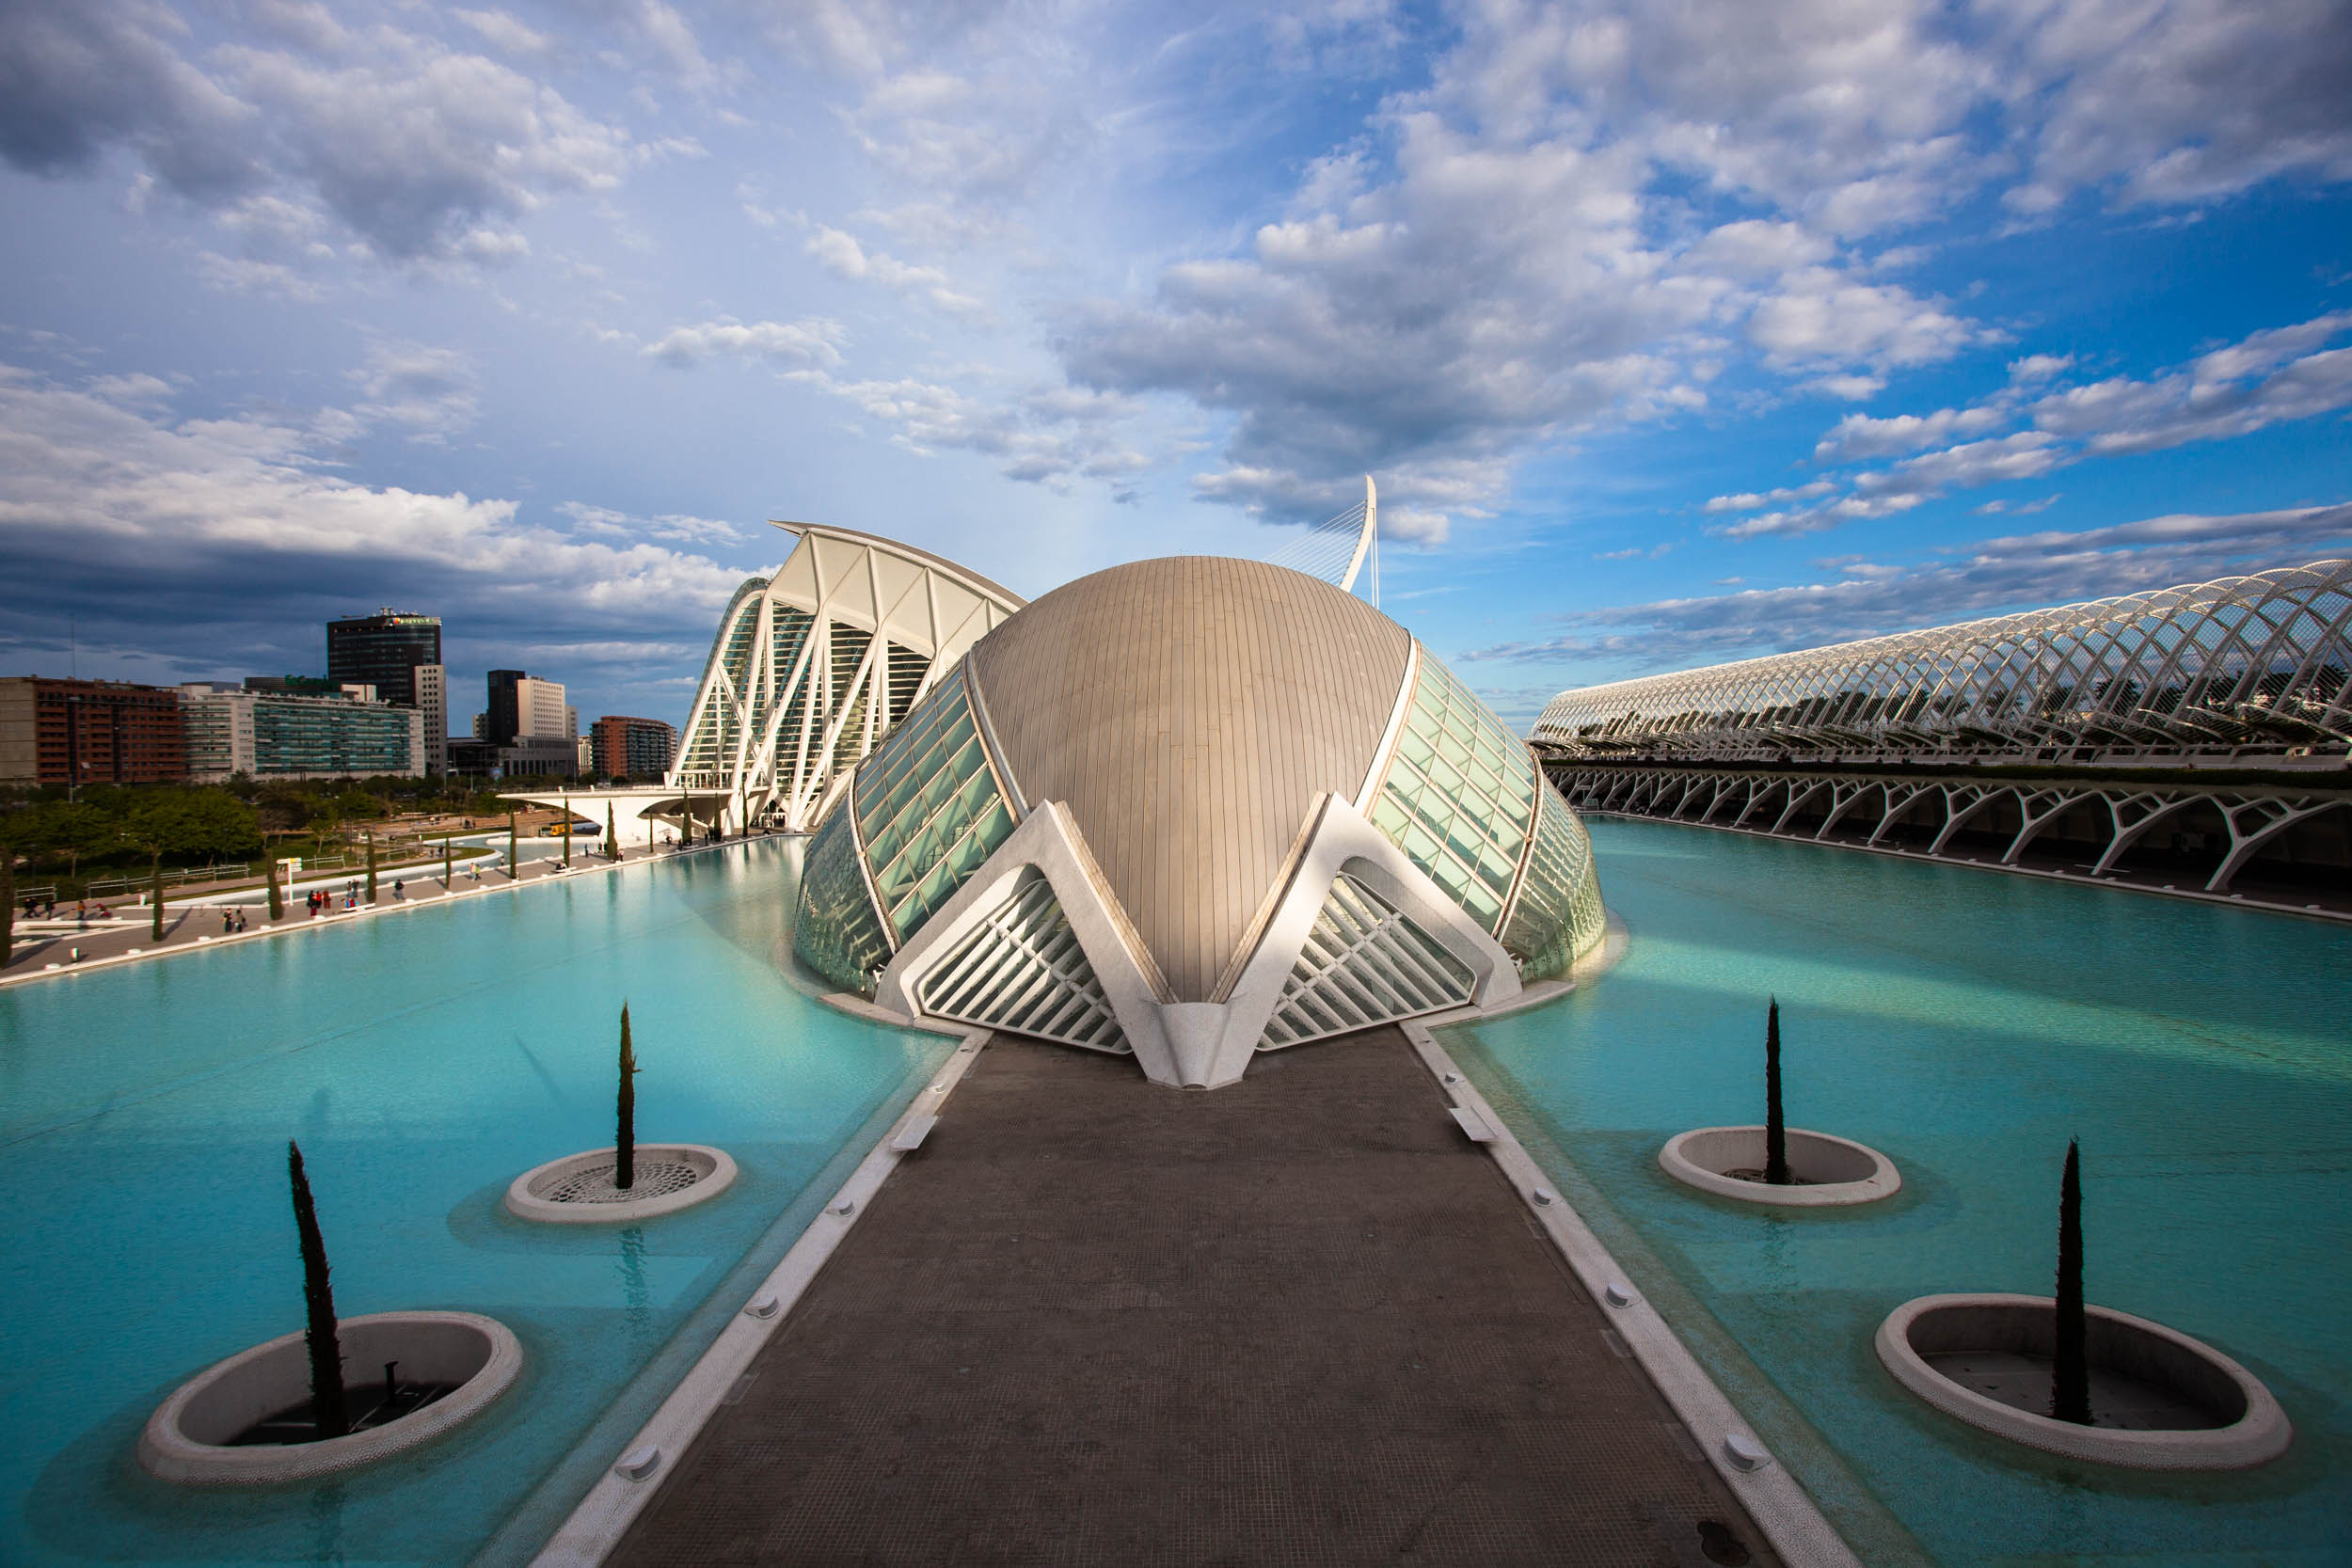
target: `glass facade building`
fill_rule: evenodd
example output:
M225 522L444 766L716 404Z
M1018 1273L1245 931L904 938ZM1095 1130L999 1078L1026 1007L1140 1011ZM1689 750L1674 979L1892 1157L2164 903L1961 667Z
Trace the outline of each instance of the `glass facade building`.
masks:
M337 686L347 683L373 685L379 700L400 706L417 707L421 701L415 671L419 665L441 665L441 623L438 617L399 612L387 608L373 615L337 619L326 623L326 679Z

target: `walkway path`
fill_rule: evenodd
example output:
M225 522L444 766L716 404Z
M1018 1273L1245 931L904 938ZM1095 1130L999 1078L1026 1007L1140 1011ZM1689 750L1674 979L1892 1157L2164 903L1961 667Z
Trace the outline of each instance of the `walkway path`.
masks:
M262 902L242 903L249 929L240 937L222 934L220 908L198 903L199 893L184 900L167 891L164 940L152 940L151 911L134 898L105 901L117 918L78 928L71 918L29 922L18 909L14 950L0 966L7 978L46 972L49 965L72 966L73 949L80 948L84 965L137 952L145 956L200 944L199 938L216 943L255 940L272 930L330 924L380 913L405 904L419 904L510 885L504 865L482 865L476 880L463 860L456 862L453 888L445 892L440 878L440 863L379 870L377 905L345 912L340 906L346 883L365 884L365 870L331 873L324 885L308 875L285 899L286 915L279 922L269 922ZM318 916L308 915L304 897L312 886L326 885L336 897L333 912ZM519 880L530 883L556 875L554 859L525 858ZM609 864L598 850L575 850L571 876ZM646 850L626 853L625 864L648 857ZM392 885L396 879L403 882L405 897L395 900Z
M983 1053L922 1151L902 1164L612 1560L622 1564L1436 1564L1680 1565L1776 1560L1486 1156L1459 1133L1437 1085L1394 1028L1260 1057L1241 1084L1207 1094L1155 1088L1124 1059L998 1038Z

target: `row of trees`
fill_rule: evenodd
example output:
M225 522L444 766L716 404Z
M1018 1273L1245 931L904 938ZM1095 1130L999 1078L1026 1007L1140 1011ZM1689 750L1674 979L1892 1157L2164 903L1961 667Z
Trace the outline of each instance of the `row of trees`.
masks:
M270 843L283 852L323 852L355 823L378 822L404 811L442 812L495 822L507 814L507 803L464 781L402 778L256 783L242 777L221 785L86 785L73 792L55 786L0 794L0 849L24 862L22 876L76 885L87 877L254 858Z

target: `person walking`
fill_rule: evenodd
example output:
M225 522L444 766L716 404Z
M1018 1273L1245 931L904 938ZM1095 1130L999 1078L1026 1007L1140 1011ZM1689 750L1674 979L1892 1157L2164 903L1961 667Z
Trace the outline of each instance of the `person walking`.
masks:
M405 901L405 884L402 879L396 879L393 885L393 894L395 901Z

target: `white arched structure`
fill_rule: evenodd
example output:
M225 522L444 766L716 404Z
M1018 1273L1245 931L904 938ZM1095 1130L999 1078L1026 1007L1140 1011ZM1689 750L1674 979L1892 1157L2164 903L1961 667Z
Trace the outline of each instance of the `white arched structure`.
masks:
M677 760L664 783L671 790L723 791L728 800L723 822L732 831L761 822L801 832L821 816L830 786L878 745L972 643L1020 609L1024 601L983 577L912 546L830 526L777 523L800 540L774 573L744 581L723 616L682 733Z
M1564 691L1544 709L1532 737L1562 759L1794 760L1864 752L1948 756L2026 756L2087 749L2103 753L2319 750L2352 747L2352 560L2333 561Z

